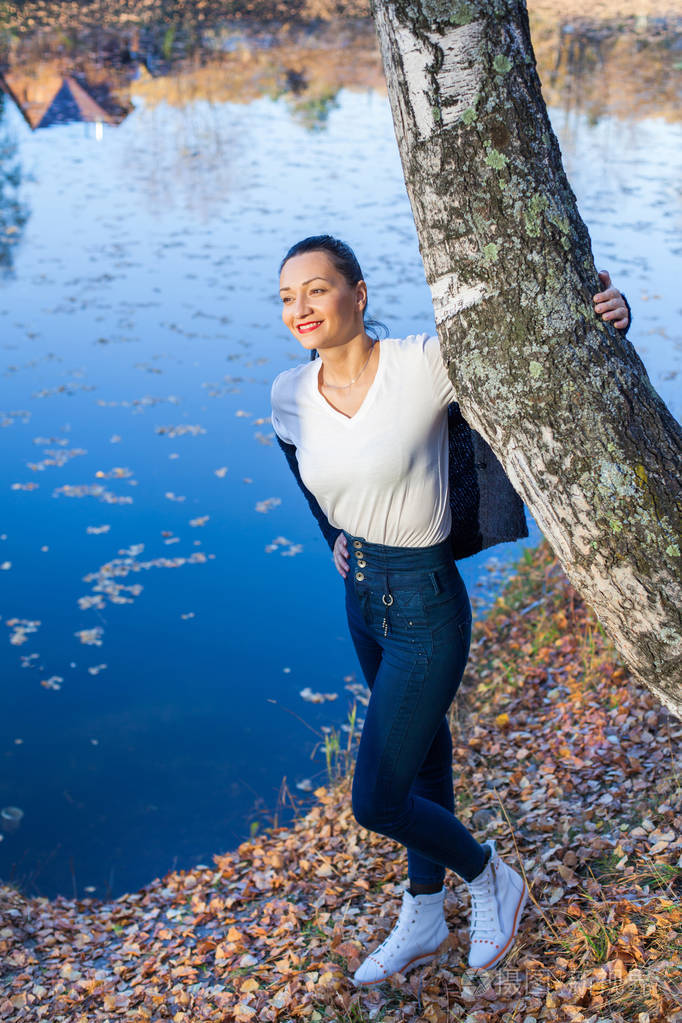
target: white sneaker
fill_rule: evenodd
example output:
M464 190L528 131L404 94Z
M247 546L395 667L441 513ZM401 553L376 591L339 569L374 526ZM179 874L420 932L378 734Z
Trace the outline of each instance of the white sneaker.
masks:
M445 888L438 893L413 896L406 890L403 896L403 902L398 921L384 942L370 954L356 971L353 978L356 985L380 983L396 972L404 973L413 968L431 961L435 956L440 945L449 934L443 911Z
M482 873L471 882L467 882L472 904L471 941L469 955L469 966L476 969L487 969L497 964L511 949L529 893L524 879L511 867L500 859L495 847L495 839L490 839L483 844L491 846L491 855Z

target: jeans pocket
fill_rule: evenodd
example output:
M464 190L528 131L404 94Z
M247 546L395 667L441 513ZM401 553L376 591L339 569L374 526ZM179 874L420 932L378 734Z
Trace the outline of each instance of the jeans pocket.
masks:
M408 590L397 590L392 593L393 603L388 608L389 615L400 622L403 627L411 631L419 627L423 623L425 615L423 596L419 589L412 589Z
M465 662L468 657L470 645L472 619L470 609L462 607L460 602L453 601L428 614L428 620L431 638L435 649L446 645L460 650Z
M427 612L431 611L437 614L442 608L461 609L459 613L468 607L468 596L465 585L454 562L429 572L425 578L424 597L424 605Z
M471 607L466 589L463 584L452 589L445 590L436 595L429 593L424 597L425 614L433 629L438 629L447 624L470 624L472 616Z

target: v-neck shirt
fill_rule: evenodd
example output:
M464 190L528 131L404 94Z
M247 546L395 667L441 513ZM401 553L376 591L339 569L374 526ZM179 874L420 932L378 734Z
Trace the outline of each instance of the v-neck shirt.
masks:
M443 362L437 337L419 333L403 339L381 339L377 372L359 408L351 418L334 408L317 388L320 363L317 359L278 374L272 386L272 425L283 442L295 445L301 478L318 502L332 526L375 543L396 546L428 546L446 539L452 528L448 495L448 454L447 405L456 398Z

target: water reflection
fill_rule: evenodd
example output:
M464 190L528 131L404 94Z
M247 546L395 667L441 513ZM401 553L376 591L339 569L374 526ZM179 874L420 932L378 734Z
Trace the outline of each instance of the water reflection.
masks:
M358 670L343 621L343 600L327 552L273 441L268 420L270 381L302 352L279 321L275 266L291 240L320 229L340 233L358 250L370 284L372 310L397 336L434 325L373 39L364 28L352 46L323 29L283 41L215 24L200 47L182 32L101 41L86 60L75 41L63 59L88 82L106 81L127 117L104 125L99 143L76 121L33 132L21 111L5 96L0 134L13 142L6 164L9 195L33 213L13 234L16 273L0 291L0 402L4 465L0 578L5 585L0 652L0 806L23 809L20 825L0 842L0 874L42 894L133 890L174 865L189 866L237 843L263 808L276 806L282 775L299 795L324 780L323 729L345 722ZM599 261L628 293L636 313L632 337L658 390L679 416L677 375L682 357L679 303L680 125L660 119L595 119L559 105L550 111ZM27 74L41 55L22 38L7 59L6 74ZM461 563L473 595L495 589L476 584L495 575L481 557ZM585 83L584 95L608 90L598 75Z
M135 28L117 28L113 11L110 26L90 27L85 24L32 32L21 23L14 25L12 46L0 48L0 83L33 128L77 120L117 125L129 114L139 96L148 108L162 103L185 108L195 101L249 103L259 97L284 98L312 131L324 124L340 89L384 91L383 75L372 23L367 19L276 26L207 16L195 24L185 16L168 24L173 12L166 11L162 21ZM574 17L541 3L530 3L530 16L535 50L547 104L586 113L592 121L614 115L632 119L654 116L677 122L681 116L682 18L673 15L609 20Z
M18 153L18 146L15 136L5 123L4 114L5 96L0 92L0 273L4 276L12 272L14 252L21 239L23 229L28 219L29 211L21 196L22 168Z
M96 81L76 72L64 73L52 64L31 66L27 72L18 71L0 75L0 86L16 105L32 130L48 128L56 125L83 122L114 125L122 122L132 108L132 104L122 105L112 93L109 80Z
M682 18L673 15L633 19L626 28L621 18L595 22L563 15L533 17L530 5L533 38L546 104L586 114L592 124L604 117L617 116L631 121L652 116L679 123L682 116Z

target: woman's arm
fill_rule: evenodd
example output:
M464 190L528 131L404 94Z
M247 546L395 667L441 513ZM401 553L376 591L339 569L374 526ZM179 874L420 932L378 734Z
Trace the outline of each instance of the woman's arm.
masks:
M605 290L594 295L595 311L604 321L611 321L618 330L625 334L631 325L632 317L630 306L625 297L612 283L608 271L602 271L597 274Z
M300 473L296 456L296 445L286 443L275 433L277 441L284 454L288 464L319 526L330 549L334 551L335 542L341 531L330 524L316 499L303 482Z

